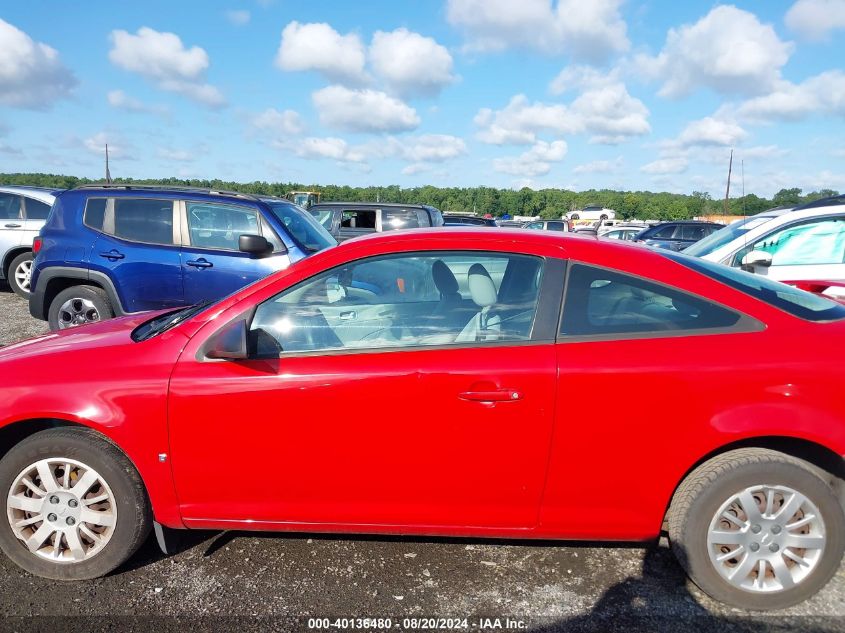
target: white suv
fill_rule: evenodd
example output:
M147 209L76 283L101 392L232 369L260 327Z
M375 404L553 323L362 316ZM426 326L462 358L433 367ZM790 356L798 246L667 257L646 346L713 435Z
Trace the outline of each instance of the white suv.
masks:
M778 281L845 281L845 195L812 202L796 208L773 209L730 224L686 249L684 253L735 267L741 267Z
M0 186L0 280L6 279L14 292L25 298L29 298L31 268L33 259L32 244L46 220L55 197L62 190L34 187L12 186Z

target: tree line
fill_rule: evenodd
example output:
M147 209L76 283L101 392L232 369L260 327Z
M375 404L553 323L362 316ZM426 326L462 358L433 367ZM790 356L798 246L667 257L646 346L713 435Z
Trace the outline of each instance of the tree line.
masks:
M616 211L619 217L661 220L688 219L701 216L723 214L723 200L714 199L706 192L693 191L690 195L645 191L588 190L579 192L560 189L501 189L490 187L444 187L426 186L401 189L398 185L358 187L257 181L246 183L218 180L164 178L160 179L117 178L113 184L145 184L199 187L234 191L251 194L283 196L293 190L310 190L322 192L322 201L365 201L427 204L448 212L491 214L497 217L505 214L554 218L588 205L599 205ZM834 190L825 189L804 194L800 188L780 189L770 200L751 194L729 199L729 215L751 215L777 206L791 206L839 194ZM102 182L73 176L36 173L0 173L0 184L66 188Z

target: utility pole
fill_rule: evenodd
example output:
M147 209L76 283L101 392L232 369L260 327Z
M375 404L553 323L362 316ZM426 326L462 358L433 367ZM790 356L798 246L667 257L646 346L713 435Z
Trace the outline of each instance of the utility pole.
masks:
M105 148L105 180L107 184L111 184L112 181L109 168L109 163L108 146L106 143Z
M729 164L729 169L727 183L725 200L724 201L723 210L725 215L729 215L729 198L731 178L732 166L732 162L733 150L731 150Z

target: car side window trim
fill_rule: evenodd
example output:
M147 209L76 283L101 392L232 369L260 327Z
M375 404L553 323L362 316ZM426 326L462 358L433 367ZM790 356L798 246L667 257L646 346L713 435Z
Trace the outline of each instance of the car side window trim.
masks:
M182 238L179 243L183 246L201 250L205 250L217 252L240 253L239 249L231 248L196 245L191 243L190 223L188 216L188 204L198 204L222 206L239 209L255 215L258 225L258 234L266 237L265 232L270 231L279 243L283 243L264 219L258 209L254 207L246 205L233 203L221 203L190 199L186 198L178 201L177 205ZM272 252L280 252L281 249L276 249Z
M556 343L603 342L633 340L642 340L714 335L750 333L763 331L767 328L764 323L736 309L714 300L660 281L630 272L579 260L570 260L567 266L565 283L563 285L561 308L557 325ZM698 328L685 328L674 330L648 331L620 333L584 334L561 334L570 284L570 278L574 266L579 264L588 267L630 277L710 304L737 315L738 319L734 324L726 327Z
M367 348L341 348L321 350L280 351L278 358L288 358L358 354L374 354L396 352L421 352L439 350L446 350L545 345L554 344L560 317L560 312L567 262L563 259L541 256L531 253L479 250L459 250L457 251L414 251L395 253L396 256L418 257L427 257L458 254L499 256L504 257L518 255L539 259L542 265L540 284L538 289L534 319L528 339L510 340L480 343L476 341L456 342L431 345L408 345ZM327 273L332 269L321 271L302 280L281 292L289 293L312 282L318 277ZM254 306L250 311L247 320L247 328L251 330L259 306ZM369 260L382 258L386 254L381 254L355 261L359 264ZM271 358L259 357L251 358L247 360L264 362L275 360L275 356ZM206 362L228 362L217 359L200 358L199 353L197 358Z
M181 222L178 201L172 199L160 198L121 196L120 200L156 200L171 203L172 207L172 243L166 243L136 240L115 234L115 203L118 198L112 197L105 198L106 202L102 227L100 228L88 224L87 219L88 204L91 200L104 198L91 197L86 200L86 205L83 215L83 225L101 235L130 244L138 244L169 248L181 248Z

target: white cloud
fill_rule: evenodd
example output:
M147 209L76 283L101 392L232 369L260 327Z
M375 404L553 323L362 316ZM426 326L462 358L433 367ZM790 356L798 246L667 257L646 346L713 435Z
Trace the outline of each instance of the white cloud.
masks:
M784 19L787 26L807 40L819 41L828 39L832 31L845 28L845 3L841 0L797 0L787 12Z
M404 138L400 141L396 141L400 148L401 155L405 160L420 162L443 162L468 153L464 139L450 135L438 134L427 134L412 138Z
M530 144L536 141L537 134L545 132L560 135L580 132L584 124L579 118L571 114L564 104L546 104L538 102L530 103L525 95L520 94L513 97L504 109L497 111L487 108L480 109L473 122L481 129L477 135L478 139L486 143L495 144Z
M428 96L435 95L456 79L452 74L453 60L448 50L433 39L410 31L404 28L400 28L391 32L378 31L374 34L369 51L370 62L375 73L383 79L391 91L404 96Z
M226 19L232 24L236 26L243 26L249 23L251 19L251 14L249 10L229 10L225 12Z
M681 133L678 138L679 145L684 147L708 145L725 146L731 146L736 144L749 135L737 122L715 117L707 117L690 122Z
M107 95L107 100L110 105L115 108L131 112L147 113L161 116L165 116L170 112L165 106L153 105L148 105L137 99L128 95L123 90L112 90Z
M524 95L515 95L504 109L496 112L488 108L480 110L475 119L475 124L481 128L477 137L484 142L495 144L527 144L535 141L538 134L547 133L557 136L587 132L591 134L590 142L604 144L617 144L650 132L649 111L642 101L631 96L615 71L606 75L584 67L570 67L561 72L552 82L550 88L555 93L562 93L574 89L581 90L578 96L570 105L558 104L529 103Z
M642 166L640 170L645 173L658 175L673 174L678 174L687 170L688 166L688 158L681 156L662 158Z
M60 62L58 51L44 43L36 42L25 33L11 24L0 19L0 104L8 106L43 110L59 99L68 96L77 82L75 75Z
M280 111L274 108L269 108L251 118L250 122L253 128L282 137L301 134L305 130L305 126L300 116L296 111L288 109L283 111Z
M614 161L602 160L593 161L576 166L573 170L573 173L578 174L607 173L613 173L619 170L623 163L623 157L619 156Z
M786 64L794 49L793 43L781 41L771 25L761 23L755 14L728 5L719 5L696 23L669 30L663 50L655 57L639 56L636 63L643 74L663 82L659 94L671 98L684 97L700 87L708 87L720 93L761 94L771 89L780 78L781 68Z
M353 90L342 86L334 85L316 91L312 95L312 100L323 124L338 129L356 132L397 132L415 129L420 123L420 118L415 109L401 101L382 92L369 89Z
M626 33L626 25L619 11L622 0L557 0L447 0L447 19L452 25L462 29L468 37L467 49L481 51L497 51L513 47L532 48L546 54L566 53L577 59L598 63L617 53L626 51L631 46Z
M156 153L157 157L168 161L187 162L195 161L196 156L192 153L185 150L178 150L170 148L158 147ZM111 153L111 147L110 149L110 155Z
M295 153L299 156L308 159L332 159L341 162L365 163L366 157L362 151L352 148L344 139L333 137L318 138L314 137L309 137L295 143Z
M282 32L280 44L275 61L277 67L286 71L316 71L333 82L359 84L366 82L365 65L365 48L357 34L341 35L326 23L316 23L302 24L294 20L286 26Z
M538 141L527 151L516 157L497 158L493 160L493 169L498 172L529 178L545 175L551 170L551 163L562 161L566 156L568 149L566 142L562 140L550 142Z
M122 30L114 30L111 34L112 48L109 52L109 58L113 64L125 70L139 74L152 81L162 90L178 93L210 107L220 107L225 105L225 99L217 88L204 82L204 77L209 65L209 59L205 50L197 46L185 48L179 36L173 33L155 31L147 27L141 27L134 35Z
M421 173L425 173L431 171L432 167L425 163L412 163L401 170L402 175L415 175Z
M780 80L771 93L744 101L737 109L737 116L752 122L763 123L782 121L799 120L815 113L845 116L845 72L838 70L831 70L809 78L798 84Z
M105 147L108 143L109 159L115 159L134 160L134 157L129 154L133 150L120 135L112 133L100 132L92 136L82 140L81 143L88 151L100 157L105 161Z

